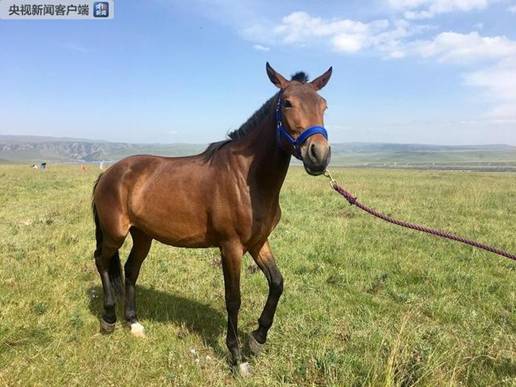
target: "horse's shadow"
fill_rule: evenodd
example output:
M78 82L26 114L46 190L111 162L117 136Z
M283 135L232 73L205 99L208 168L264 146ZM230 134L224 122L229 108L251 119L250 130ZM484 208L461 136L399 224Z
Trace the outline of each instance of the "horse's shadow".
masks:
M185 333L192 332L197 334L202 338L203 342L211 347L220 355L225 355L226 351L219 345L218 338L223 334L226 323L225 317L218 311L208 305L176 295L147 287L136 286L137 298L137 312L145 326L145 320L151 320L157 322L171 322L187 329ZM88 288L89 308L91 313L97 317L101 316L103 309L103 292L101 287L97 286ZM123 321L123 302L119 301L117 311L118 322ZM182 334L180 330L179 335Z

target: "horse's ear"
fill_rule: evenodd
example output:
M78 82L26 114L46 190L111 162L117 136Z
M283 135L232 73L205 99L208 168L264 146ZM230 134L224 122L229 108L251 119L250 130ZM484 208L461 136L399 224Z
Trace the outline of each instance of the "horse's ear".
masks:
M280 74L273 69L267 61L266 66L266 68L267 74L272 83L276 86L281 89L285 89L288 85L289 82Z
M332 74L332 67L330 67L326 72L309 83L314 87L315 90L319 90L323 88L326 85L330 78Z

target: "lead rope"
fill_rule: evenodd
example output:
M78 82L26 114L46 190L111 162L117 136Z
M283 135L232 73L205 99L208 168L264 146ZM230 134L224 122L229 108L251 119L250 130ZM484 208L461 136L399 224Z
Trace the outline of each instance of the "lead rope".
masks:
M471 240L465 238L446 231L435 229L425 226L395 219L382 213L359 202L356 197L339 185L329 172L327 169L324 174L326 177L330 179L330 186L347 200L350 205L354 205L366 212L389 223L444 238L456 241L481 249L485 250L516 261L516 255L515 255L503 250L486 244Z

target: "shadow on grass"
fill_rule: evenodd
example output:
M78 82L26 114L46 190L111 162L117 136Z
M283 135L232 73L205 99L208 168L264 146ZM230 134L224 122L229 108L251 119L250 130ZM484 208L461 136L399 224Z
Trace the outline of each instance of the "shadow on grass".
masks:
M207 345L211 347L220 355L226 355L226 349L221 347L218 342L219 335L225 334L226 318L223 314L208 305L176 295L151 288L136 286L137 313L144 326L146 320L158 322L170 322L186 328L186 331L181 330L179 335L185 335L189 332L193 332L199 335ZM103 292L100 286L88 288L89 308L92 314L100 318L103 310ZM117 309L117 322L124 322L122 302L118 302ZM97 295L92 298L92 294Z

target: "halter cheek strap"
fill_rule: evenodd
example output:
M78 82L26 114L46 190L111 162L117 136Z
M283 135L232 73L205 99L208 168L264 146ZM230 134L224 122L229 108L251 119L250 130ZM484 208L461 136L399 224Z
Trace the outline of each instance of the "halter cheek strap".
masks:
M287 142L291 147L293 151L292 155L298 159L302 161L301 152L301 147L306 140L310 137L316 134L320 134L326 139L328 139L328 135L326 129L321 126L313 126L308 128L301 133L296 139L291 136L286 129L283 124L282 114L281 107L281 103L282 99L280 94L278 97L276 107L276 126L278 146L281 147L284 142Z

